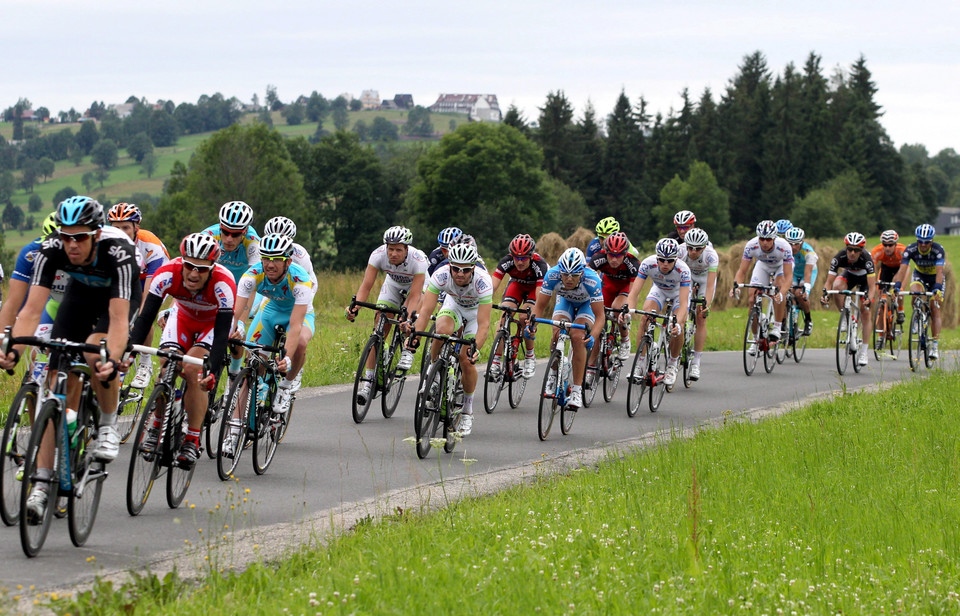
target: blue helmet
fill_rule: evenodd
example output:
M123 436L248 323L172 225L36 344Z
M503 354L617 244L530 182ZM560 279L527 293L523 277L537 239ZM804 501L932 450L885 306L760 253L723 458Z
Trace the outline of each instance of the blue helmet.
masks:
M788 243L793 244L799 244L803 242L805 237L805 233L803 229L798 227L793 227L786 232L785 237Z
M293 252L293 239L286 235L279 233L271 233L261 238L259 248L261 257L290 257Z
M442 230L438 235L437 241L440 247L447 248L463 234L463 231L457 227L449 227Z
M775 222L778 235L783 236L789 230L794 227L791 221L787 219L780 219Z
M677 259L679 252L679 244L675 239L669 238L663 238L656 243L656 254L658 258L669 259Z
M89 197L77 195L69 198L61 202L57 208L55 221L58 226L89 226L93 229L104 227L105 219L102 205L97 201Z
M566 274L580 274L586 269L586 258L581 249L575 248L568 248L560 257L557 265L561 273Z
M242 201L232 201L225 203L220 209L219 214L220 226L232 229L244 229L248 227L253 218L253 210L249 205Z
M916 227L915 234L918 241L932 241L935 235L935 229L932 225L924 223Z
M757 224L756 231L758 238L765 239L771 239L777 237L777 228L775 223L770 220L764 220Z

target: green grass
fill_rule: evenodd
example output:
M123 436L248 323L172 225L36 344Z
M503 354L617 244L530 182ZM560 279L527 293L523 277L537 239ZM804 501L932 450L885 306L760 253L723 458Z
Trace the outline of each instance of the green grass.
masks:
M489 614L593 614L956 613L960 608L960 526L960 424L955 403L956 373L934 373L928 380L911 380L879 394L857 393L815 403L807 408L756 424L728 418L723 429L702 429L693 438L662 440L655 446L559 477L547 477L485 498L463 501L437 513L406 512L358 527L320 547L301 550L281 562L254 564L242 573L212 574L197 587L168 576L165 586L145 578L120 590L106 584L82 595L55 602L55 613L214 614L387 614L466 613Z

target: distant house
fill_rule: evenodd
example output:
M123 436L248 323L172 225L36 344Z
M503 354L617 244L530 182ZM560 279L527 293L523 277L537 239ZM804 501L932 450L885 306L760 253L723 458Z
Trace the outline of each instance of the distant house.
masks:
M496 94L440 94L436 102L429 107L430 111L440 113L465 113L473 120L477 121L498 122L502 121L502 116Z
M940 209L938 217L934 226L938 235L960 235L960 208L956 207L944 207Z
M380 102L380 110L388 111L389 110L399 110L394 100L385 99Z
M393 100L393 104L395 105L397 109L405 110L414 109L414 102L412 94L396 94Z
M124 103L122 104L112 104L108 106L108 110L114 111L118 117L118 118L122 119L126 118L131 115L133 110L135 107L135 103Z
M362 105L361 109L366 110L375 110L379 109L381 105L381 101L377 90L368 89L362 91L360 100Z

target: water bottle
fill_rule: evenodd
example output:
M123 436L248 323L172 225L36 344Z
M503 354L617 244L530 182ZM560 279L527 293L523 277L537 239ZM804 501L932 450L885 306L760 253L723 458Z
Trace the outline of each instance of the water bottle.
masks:
M77 421L78 413L74 410L68 408L66 412L67 432L71 445L74 443L74 438L77 428Z
M47 370L48 362L37 359L34 363L31 377L34 382L38 384L42 384Z
M258 377L258 381L257 398L258 404L262 406L266 404L267 400L268 392L268 386L263 376Z

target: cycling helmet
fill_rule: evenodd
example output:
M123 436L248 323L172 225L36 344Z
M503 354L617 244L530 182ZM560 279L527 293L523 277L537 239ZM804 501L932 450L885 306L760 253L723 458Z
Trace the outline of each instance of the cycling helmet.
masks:
M389 228L384 232L383 241L386 244L402 244L409 245L412 241L412 232L404 226L394 226Z
M193 233L184 237L180 245L180 253L182 257L186 257L205 260L216 261L220 255L221 249L219 243L212 235L205 233Z
M102 205L94 199L84 196L75 196L62 201L58 206L55 219L58 226L89 226L95 229L103 227L105 219Z
M684 243L691 248L701 248L706 246L709 240L708 235L702 228L694 227L687 231L684 237Z
M756 231L758 238L767 239L771 239L777 237L777 228L774 222L770 220L764 220L757 224Z
M290 257L293 252L293 240L288 236L278 233L270 233L261 238L260 243L260 255L263 257Z
M667 259L676 259L679 253L679 244L675 239L669 238L663 238L656 243L656 254L658 258Z
M803 242L805 237L805 233L803 229L798 227L793 227L786 232L785 237L788 243L793 244L799 244Z
M44 220L42 224L42 237L46 238L58 230L59 226L56 220L56 211L47 216Z
M249 205L242 201L233 201L225 203L220 209L219 214L220 225L232 229L244 229L248 227L252 220L253 216L253 210Z
M924 241L932 241L935 235L935 230L933 226L929 224L921 224L916 228L915 233L917 240Z
M791 221L786 219L781 219L776 222L777 235L784 236L789 229L793 228L793 225Z
M676 213L673 219L674 225L677 226L692 225L696 223L696 218L694 212L687 210L681 210Z
M882 243L895 243L899 240L899 235L896 231L891 229L883 232L880 237Z
M463 235L463 231L457 227L447 227L438 234L437 242L440 247L447 248L461 236Z
M604 252L617 254L624 253L628 250L630 243L625 233L618 231L607 237L604 243Z
M844 241L846 246L864 247L866 243L866 239L864 235L858 232L850 232L845 236Z
M461 242L450 246L447 256L449 263L464 264L468 264L472 265L476 263L479 256L476 247L468 242Z
M468 244L477 250L477 243L475 239L472 235L467 234L463 234L452 243L452 245L463 244Z
M596 226L595 230L598 236L608 236L616 232L620 231L620 223L613 217L608 217L599 221Z
M111 222L130 222L139 223L142 219L142 213L136 205L122 202L111 207L108 213L108 220Z
M529 256L533 254L536 248L535 242L531 236L527 234L519 234L514 237L509 246L509 253L514 256Z
M566 249L559 258L557 266L562 274L580 274L586 269L586 259L584 253L577 247Z
M296 237L297 229L296 224L289 218L282 216L276 216L267 221L264 227L264 235L275 233L279 233L287 236L292 239Z

